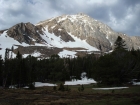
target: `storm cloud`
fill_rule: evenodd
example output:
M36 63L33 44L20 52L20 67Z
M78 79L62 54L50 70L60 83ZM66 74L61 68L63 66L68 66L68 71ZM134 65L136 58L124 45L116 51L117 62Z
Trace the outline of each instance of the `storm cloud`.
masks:
M18 23L25 22L30 22L34 24L47 19L65 14L72 14L83 13L88 15L95 19L96 19L106 24L111 27L114 31L125 33L129 35L135 35L140 36L140 23L139 25L140 19L140 0L0 0L0 30L4 29L9 28Z

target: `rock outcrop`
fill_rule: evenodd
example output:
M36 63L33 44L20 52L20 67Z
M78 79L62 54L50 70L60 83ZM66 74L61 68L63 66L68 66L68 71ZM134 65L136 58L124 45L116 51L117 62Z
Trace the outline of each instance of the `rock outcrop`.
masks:
M40 28L35 27L34 25L29 22L27 23L21 23L17 24L14 26L8 29L7 34L8 36L13 38L19 42L22 43L24 43L22 42L32 45L30 44L34 45L36 43L42 43L45 41L40 37L41 36L39 35L44 33L38 29Z

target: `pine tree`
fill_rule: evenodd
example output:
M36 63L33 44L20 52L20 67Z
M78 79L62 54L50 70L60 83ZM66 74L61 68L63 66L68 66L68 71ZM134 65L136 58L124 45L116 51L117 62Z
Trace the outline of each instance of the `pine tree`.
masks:
M18 52L16 56L17 59L22 59L22 56L18 50Z
M115 47L114 51L119 50L127 50L125 42L119 35L116 41L115 40L114 47Z

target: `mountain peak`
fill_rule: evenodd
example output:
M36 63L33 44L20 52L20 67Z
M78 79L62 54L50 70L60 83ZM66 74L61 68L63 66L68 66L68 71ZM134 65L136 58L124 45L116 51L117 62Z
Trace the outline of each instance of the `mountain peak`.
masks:
M107 25L99 21L94 19L86 14L82 13L77 13L79 14L69 15L64 15L49 19L45 21L40 22L38 25L40 25L44 27L47 27L49 32L52 33L53 33L58 36L61 36L62 39L66 39L66 40L63 41L72 41L74 40L70 37L68 37L69 35L69 33L82 40L86 40L86 42L102 51L108 51L112 49L113 47L113 45L118 36L120 36L126 39L126 43L127 47L130 47L127 49L131 49L132 48L132 44L130 44L130 42L131 38L126 35L126 37L124 34L120 33L118 33L114 31ZM138 47L135 46L136 50ZM62 33L63 33L63 37L62 38ZM68 36L65 38L64 37L64 36Z
M17 24L5 31L5 30L0 31L0 37L2 41L0 42L1 46L8 46L12 44L9 44L5 43L7 39L12 41L12 42L15 46L15 42L16 40L16 45L20 45L21 46L23 42L27 44L25 45L31 47L26 47L18 48L16 51L20 50L23 54L30 53L28 52L33 53L37 51L42 52L40 53L44 55L42 56L49 56L52 54L56 54L60 53L61 56L65 51L67 53L80 54L86 53L86 51L96 51L107 52L113 49L114 43L119 35L120 36L122 37L126 43L126 47L131 50L132 46L135 49L139 49L140 43L140 38L138 37L130 37L122 33L120 33L113 31L110 27L103 23L94 19L91 17L83 13L77 13L79 14L71 15L64 15L56 17L43 21L42 21L35 25L29 22L27 23L21 23ZM64 52L59 53L61 52L59 51L64 51ZM15 40L10 40L13 38ZM41 46L46 46L44 47L39 47ZM1 47L3 51L3 47Z
M95 47L99 49L100 50L106 51L110 50L111 43L109 41L106 37L107 36L105 31L112 31L111 28L104 24L94 19L87 15L82 13L79 13L75 15L65 15L59 16L55 18L49 19L45 21L43 21L37 24L38 25L40 25L44 27L47 27L49 32L52 33L53 33L58 36L60 35L62 39L68 39L63 41L73 41L73 39L67 34L69 33L82 40L86 40L86 42L90 44L90 45ZM63 32L63 36L62 38L62 34ZM66 38L63 37L65 36ZM101 45L103 44L104 46ZM105 28L106 26L106 30Z
M87 16L85 13L77 13L77 15L82 15L82 16L86 15Z
M78 14L69 15L65 15L67 14L59 16L54 18L48 19L44 21L41 21L35 25L41 25L45 26L43 25L47 23L47 22L54 21L58 23L65 21L71 20L70 21L72 22L79 21L83 22L82 21L84 22L92 20L93 21L98 21L94 19L87 15L83 13L76 13Z

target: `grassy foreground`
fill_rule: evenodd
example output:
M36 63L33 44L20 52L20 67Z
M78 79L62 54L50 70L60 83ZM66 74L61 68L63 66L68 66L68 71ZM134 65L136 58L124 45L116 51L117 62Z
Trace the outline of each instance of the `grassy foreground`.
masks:
M71 91L64 91L53 90L53 87L44 87L36 88L35 90L21 89L0 89L0 105L140 105L140 86L129 86L129 88L128 89L114 90L115 91L109 90L93 90L93 85L84 85L84 91L80 92L78 91L78 87L81 87L79 86L69 86L70 90ZM58 90L58 87L57 88Z

